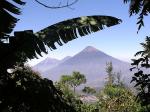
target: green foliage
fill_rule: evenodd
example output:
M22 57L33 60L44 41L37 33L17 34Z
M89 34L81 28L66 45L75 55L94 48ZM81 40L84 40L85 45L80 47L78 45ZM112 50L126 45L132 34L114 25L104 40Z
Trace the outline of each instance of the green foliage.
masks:
M82 91L85 93L89 94L93 94L97 92L96 91L94 88L88 87L84 87Z
M68 85L68 84L60 82L56 82L55 85L56 88L59 88L57 89L62 91L65 98L66 99L70 99L71 101L73 97L74 100L75 96L74 98L75 95Z
M12 74L7 74L7 78L6 75L3 79L3 81L1 77L0 90L0 112L5 112L3 111L12 112L57 112L66 112L75 111L74 107L71 106L62 96L62 92L58 89L56 89L51 80L41 78L38 74L34 72L28 67L24 67L22 68L20 67L16 69L15 70Z
M140 104L136 103L135 101L135 97L132 92L132 91L127 88L123 84L121 80L121 72L116 73L118 74L113 73L113 66L111 62L109 64L108 62L106 66L106 70L108 77L108 81L103 89L99 92L98 96L99 100L99 108L100 108L102 112L139 112L141 108Z
M58 88L63 92L64 98L65 100L66 98L68 103L69 101L69 105L73 106L77 112L148 112L146 107L141 107L140 103L139 103L135 101L135 97L131 90L125 87L122 82L121 79L121 72L116 73L118 74L113 74L117 77L114 77L114 80L116 80L116 82L111 84L106 84L104 88L97 94L97 99L98 97L99 101L94 103L88 103L86 102L82 103L77 95L70 89L69 82L72 76L62 76L63 81L62 79L59 83L58 82L56 87L60 87ZM90 93L90 87L86 87L85 86L84 91ZM111 63L111 68L113 68L113 66ZM113 69L110 70L113 71Z
M72 87L73 87L74 91L75 94L75 88L80 85L86 83L86 79L84 75L79 72L73 72L71 76L67 75L62 75L60 81L61 82L65 84L67 84Z
M69 85L65 83L63 83L59 81L60 82L56 82L55 86L57 89L62 91L62 95L65 100L66 100L67 104L73 107L75 107L73 108L77 111L75 112L81 112L81 105L83 104L81 100L77 97L75 93L71 90Z
M80 100L80 97L71 90L69 85L66 83L61 82L63 81L58 81L60 82L56 82L55 87L56 85L56 88L61 90L63 93L63 97L66 101L67 99L67 103L72 106L74 107L77 112L99 112L98 109L99 111L97 103L92 104L84 103Z
M107 80L108 78L108 80L107 84L110 85L112 85L113 84L115 80L114 81L115 77L115 73L114 75L113 70L112 62L108 62L107 64L106 62L106 71L108 76Z
M117 85L122 86L124 85L121 79L121 72L122 71L116 73L116 81Z
M72 85L72 76L68 75L62 75L60 81L62 84Z
M99 106L98 103L89 104L87 103L83 103L81 106L81 111L79 112L100 112L100 108L97 106Z
M135 98L131 91L124 87L116 85L106 85L103 90L102 89L98 95L99 99L99 103L101 110L101 111L106 112L113 112L111 111L116 112L140 112L141 107L140 104L139 104L135 102Z
M82 74L79 72L75 72L77 71L73 72L72 76L73 80L73 85L77 87L78 86L82 84L86 83L86 76L85 78L84 74Z

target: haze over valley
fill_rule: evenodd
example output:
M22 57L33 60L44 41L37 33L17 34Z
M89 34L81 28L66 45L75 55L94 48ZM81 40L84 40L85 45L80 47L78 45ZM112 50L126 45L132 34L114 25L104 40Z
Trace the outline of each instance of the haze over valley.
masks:
M72 57L68 56L61 60L56 59L52 58L47 58L36 65L34 66L33 67L34 70L40 72L43 78L44 77L45 77L54 81L58 81L60 79L61 75L71 75L73 71L78 71L86 76L87 80L86 86L87 85L89 85L95 87L103 86L105 82L107 77L106 72L106 63L108 62L112 62L114 71L116 73L121 71L122 79L128 85L131 80L131 74L132 74L129 69L131 68L130 63L123 61L122 61L107 54L91 46L87 46L87 47Z

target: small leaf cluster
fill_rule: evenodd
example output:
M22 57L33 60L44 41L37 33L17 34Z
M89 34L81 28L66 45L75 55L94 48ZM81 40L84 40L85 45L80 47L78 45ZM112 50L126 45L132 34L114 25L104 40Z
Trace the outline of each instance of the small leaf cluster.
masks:
M144 16L147 16L150 12L150 1L148 0L124 0L124 3L130 2L130 6L129 11L131 17L133 14L138 14L139 15L137 24L138 26L138 32L140 30L143 25L144 27L144 23L143 19L144 21Z

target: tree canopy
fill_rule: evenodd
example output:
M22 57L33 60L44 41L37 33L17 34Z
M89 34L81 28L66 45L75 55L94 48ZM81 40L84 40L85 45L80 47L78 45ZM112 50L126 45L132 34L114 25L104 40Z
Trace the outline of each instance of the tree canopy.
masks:
M113 84L115 80L115 76L113 75L115 75L113 71L113 67L112 62L107 62L106 65L106 72L108 77L106 78L108 79L107 83L108 85L112 85Z
M72 88L73 86L74 94L75 92L75 88L80 85L86 83L86 79L84 75L79 72L74 71L72 74L73 75L62 75L60 81L60 82L70 85Z
M91 87L85 86L82 90L82 92L89 94L93 94L97 92L96 91L95 89Z

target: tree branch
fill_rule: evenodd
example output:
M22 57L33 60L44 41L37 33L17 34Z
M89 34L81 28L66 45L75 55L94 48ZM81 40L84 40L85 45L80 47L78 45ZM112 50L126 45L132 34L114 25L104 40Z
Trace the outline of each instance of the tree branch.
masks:
M80 0L74 0L73 2L69 3L69 0L67 2L67 4L61 6L61 1L58 6L50 6L43 3L38 0L35 0L37 3L47 8L55 9L62 8L69 7L73 5L79 1Z

